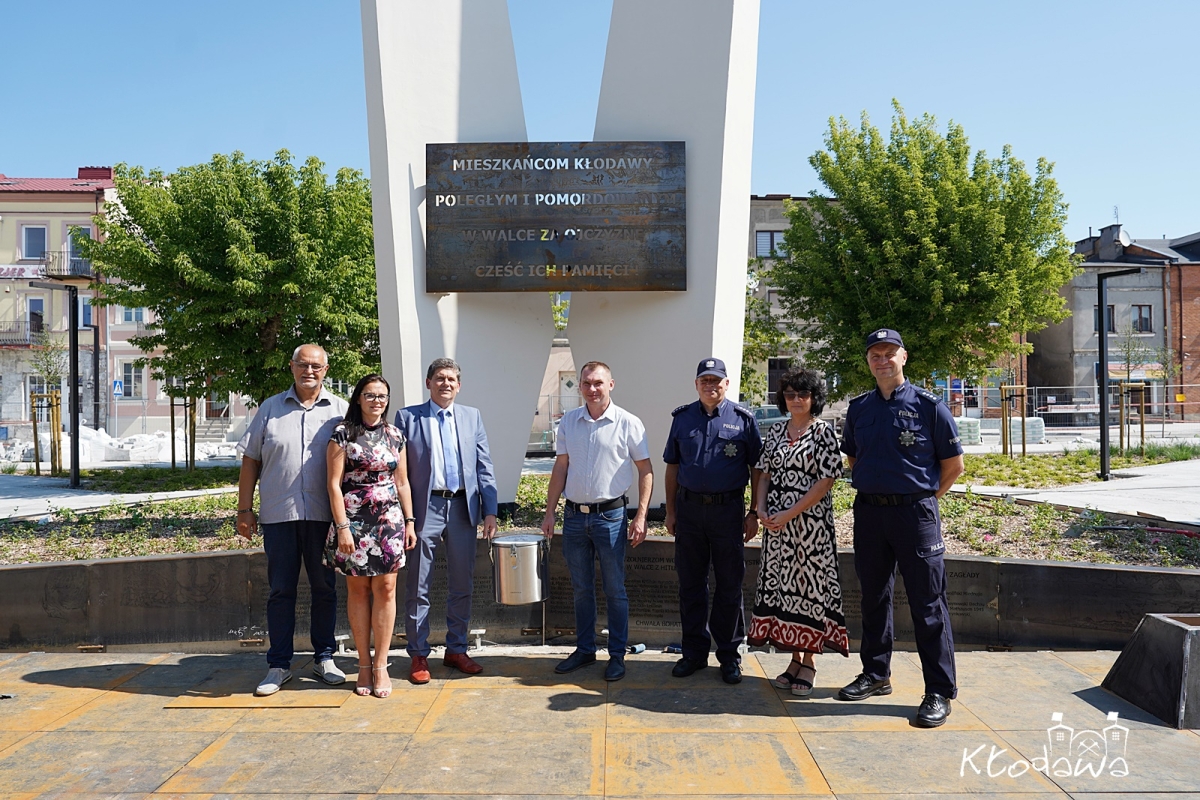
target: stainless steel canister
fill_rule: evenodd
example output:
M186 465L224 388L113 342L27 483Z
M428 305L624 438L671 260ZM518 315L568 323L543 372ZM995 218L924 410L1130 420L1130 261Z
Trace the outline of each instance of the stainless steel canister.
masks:
M510 534L492 538L490 551L493 567L494 596L497 603L508 605L520 605L543 602L548 596L548 572L547 563L548 543L544 536L537 534Z

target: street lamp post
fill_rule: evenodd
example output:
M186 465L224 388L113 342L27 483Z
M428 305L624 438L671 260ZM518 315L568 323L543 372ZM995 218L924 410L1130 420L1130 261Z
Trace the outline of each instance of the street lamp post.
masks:
M43 281L30 281L30 287L59 291L66 291L68 295L69 357L69 377L70 395L69 410L71 422L71 438L70 453L71 457L70 480L70 488L80 488L79 464L80 454L80 403L78 381L79 376L78 353L78 290L76 286Z
M1099 341L1099 392L1100 450L1100 467L1099 478L1104 481L1110 480L1110 467L1108 411L1108 387L1109 383L1108 358L1107 280L1116 277L1143 273L1142 267L1101 273L1097 274L1098 289Z

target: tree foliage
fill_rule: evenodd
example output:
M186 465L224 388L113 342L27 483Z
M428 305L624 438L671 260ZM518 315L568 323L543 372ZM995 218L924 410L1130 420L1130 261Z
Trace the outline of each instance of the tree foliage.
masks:
M68 354L68 345L61 339L46 329L33 334L29 356L29 363L50 389L59 389L69 369Z
M342 168L329 183L322 162L312 156L298 167L285 149L269 161L248 160L239 152L214 156L209 163L181 168L170 175L121 164L114 171L118 202L106 204L105 215L95 220L103 237L82 246L106 281L93 287L104 294L95 304L150 308L155 315L144 334L131 338L158 380L175 379L163 390L174 396L197 396L207 390L245 394L257 403L293 382L286 366L296 345L313 341L329 352L331 375L350 382L379 367L378 336L370 188L359 171Z
M772 314L769 301L755 296L755 290L764 283L770 283L770 268L763 259L757 258L750 261L747 274L742 362L740 376L740 392L743 399L753 404L765 403L768 391L768 376L756 367L763 362L775 357L788 346L789 337L778 316Z
M942 136L930 114L910 122L896 102L889 140L863 114L859 128L853 129L844 118L831 119L824 148L809 159L830 198L812 191L810 200L786 205L791 227L785 235L787 254L773 269L783 304L806 344L806 363L838 378L837 395L873 385L863 355L864 336L879 327L899 329L910 351L908 373L917 379L936 373L978 378L1002 356L1030 350L1018 337L1064 319L1070 314L1057 290L1077 272L1071 244L1063 231L1067 210L1048 161L1039 158L1033 177L1006 145L998 159L988 159L983 151L972 152L962 127L951 122Z

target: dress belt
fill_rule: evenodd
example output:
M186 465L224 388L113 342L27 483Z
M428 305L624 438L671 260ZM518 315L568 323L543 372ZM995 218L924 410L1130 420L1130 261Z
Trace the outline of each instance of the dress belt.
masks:
M456 491L442 490L431 490L431 496L446 498L462 497L465 496L465 489L460 489Z
M686 501L694 504L709 505L720 505L743 501L744 497L744 490L734 490L726 492L710 493L704 493L694 492L681 486L679 491L682 498Z
M592 503L582 504L567 500L565 502L566 508L576 513L601 513L619 508L627 507L627 497L623 496L614 499Z
M857 497L862 499L865 503L875 506L906 506L914 504L937 494L931 490L909 494L890 494L858 493Z

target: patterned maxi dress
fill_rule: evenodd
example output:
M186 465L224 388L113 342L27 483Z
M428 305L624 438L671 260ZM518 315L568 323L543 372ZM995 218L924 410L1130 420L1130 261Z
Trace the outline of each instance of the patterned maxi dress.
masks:
M392 425L382 422L372 428L367 428L351 442L348 437L345 423L338 424L330 439L345 448L345 469L341 485L350 531L356 545L355 552L348 556L337 550L337 528L331 523L327 537L324 556L325 563L349 576L368 577L397 572L405 563L404 536L404 517L392 473L397 467L406 443L402 432Z
M831 493L827 493L816 505L789 521L780 532L763 530L762 554L757 589L748 638L752 646L771 644L781 650L819 653L830 650L849 656L849 643L843 611ZM769 429L757 467L770 475L766 506L770 515L794 505L817 481L842 475L842 462L835 433L830 425L817 419L794 443L788 443L786 420Z

